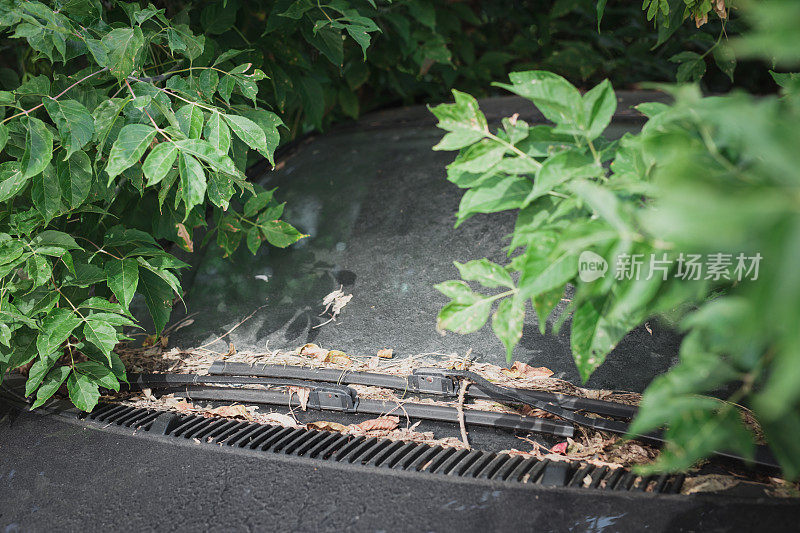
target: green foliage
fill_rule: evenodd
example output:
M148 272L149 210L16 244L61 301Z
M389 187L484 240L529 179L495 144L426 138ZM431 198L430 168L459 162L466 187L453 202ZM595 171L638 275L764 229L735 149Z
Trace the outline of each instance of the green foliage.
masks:
M90 411L100 397L100 387L117 391L126 374L114 348L125 336L122 328L138 326L129 309L136 294L140 294L159 334L165 327L174 301L182 295L178 271L187 266L165 250L170 241L192 251L192 231L216 220L217 241L231 254L247 232L247 247L255 254L263 240L283 248L305 236L280 219L283 205L257 191L244 177L248 149L272 161L282 120L273 112L258 106L258 83L267 76L248 62L237 63L235 49L215 56L211 39L192 30L185 15L168 18L164 9L121 3L108 9L95 2L70 2L55 9L41 2L2 1L0 32L28 53L22 63L23 83L0 94L2 121L0 125L0 199L4 202L0 230L0 380L7 370L30 364L25 394L36 395L35 407L41 405L65 383L73 404ZM243 215L230 205L236 195L248 208ZM223 20L214 20L213 30L220 30Z
M448 179L466 191L457 214L457 224L476 214L513 209L519 211L505 266L482 260L456 265L463 280L477 281L487 289L503 287L490 296L473 290L465 281L448 281L435 287L451 300L439 314L439 327L462 333L478 330L488 320L494 301L500 301L491 326L509 354L520 337L527 301L532 305L543 328L569 283L575 288L571 303L555 323L571 317L571 352L585 381L629 330L651 317L669 313L685 333L678 365L649 386L630 432L637 435L665 426L669 444L657 462L647 470L682 470L715 451L730 451L752 458L755 439L751 428L743 423L738 404L751 409L788 478L800 477L800 367L796 324L800 319L800 280L796 269L800 179L797 146L800 141L800 89L793 74L772 73L784 89L783 95L755 99L743 93L703 98L695 85L670 87L676 102L643 104L638 109L650 119L641 132L612 142L601 137L616 107L616 97L606 81L582 95L564 79L545 71L514 72L503 87L530 100L552 124L531 126L516 118L504 119L500 128L493 132L471 96L454 91L455 103L432 108L446 134L437 148L460 151L448 168ZM754 36L745 36L739 46L763 54L779 49L783 64L800 64L798 49L789 55L782 46L780 31L767 41L761 27ZM688 256L727 259L726 274L685 275ZM610 264L607 276L581 276L586 260ZM755 7L755 20L762 20L784 3L778 0ZM743 277L736 259L759 257L757 276L751 260ZM643 257L638 274L624 274L633 257Z

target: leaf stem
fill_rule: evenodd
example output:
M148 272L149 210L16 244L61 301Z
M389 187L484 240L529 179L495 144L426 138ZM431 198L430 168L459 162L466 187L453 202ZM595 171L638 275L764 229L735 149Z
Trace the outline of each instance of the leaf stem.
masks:
M54 97L46 96L52 100L56 100L65 94L70 90L79 84L94 76L109 69L105 67L82 78L66 88L60 93ZM0 124L4 123L22 115L29 115L30 113L43 106L44 99L43 102L27 110L24 110L3 120Z
M493 134L487 130L484 133L484 135L493 140L503 145L511 150L520 156L534 163L537 168L542 168L542 163L537 160L524 152L511 143L508 142Z

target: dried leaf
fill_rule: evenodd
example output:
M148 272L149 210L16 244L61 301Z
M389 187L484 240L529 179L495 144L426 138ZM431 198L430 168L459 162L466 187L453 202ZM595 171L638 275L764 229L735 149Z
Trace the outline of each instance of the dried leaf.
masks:
M309 388L294 386L289 386L287 390L289 394L289 403L291 404L292 397L296 394L302 410L305 411L307 407L307 403L309 398L310 392Z
M712 1L713 7L716 14L722 19L727 19L727 10L725 0L716 0L716 2Z
M259 417L259 421L266 423L276 423L276 424L288 427L297 427L299 426L294 418L288 415L280 413L271 413Z
M324 360L328 353L328 350L323 349L315 344L309 343L301 347L299 352L301 356L302 355L308 356L321 361Z
M335 320L341 311L352 298L352 294L345 295L341 288L330 293L323 298L322 306L323 305L324 309L320 316L330 311L331 318L327 321L317 325L313 328L321 327L331 321Z
M183 247L189 252L193 252L193 243L190 235L185 225L181 223L177 223L176 226L178 236L183 242Z
M393 349L389 348L385 349L382 349L377 351L377 356L381 358L389 359L393 357Z
M244 418L248 420L252 420L252 416L244 405L240 404L235 404L233 405L228 405L222 406L209 410L208 413L217 416L237 418Z
M326 355L322 361L325 362L337 364L348 365L352 362L350 358L344 352L337 350L330 350Z
M561 454L565 454L567 450L568 442L564 441L553 446L550 450L553 453Z
M513 378L526 377L524 378L534 379L547 378L553 375L553 371L545 367L532 367L525 363L515 361L510 369L501 369L501 372L507 376Z
M726 490L738 484L740 480L731 476L716 474L708 474L699 476L686 478L681 489L682 494L690 494L704 492L716 492Z
M374 419L367 420L358 424L349 425L349 429L359 432L380 431L385 431L392 430L398 427L399 423L399 417L395 416L390 416L386 417L381 417Z
M185 400L181 400L172 405L174 406L173 407L182 412L188 412L194 409L194 407L192 404Z
M339 432L346 432L348 428L347 426L335 422L323 421L317 421L306 424L309 429L314 429L326 431Z

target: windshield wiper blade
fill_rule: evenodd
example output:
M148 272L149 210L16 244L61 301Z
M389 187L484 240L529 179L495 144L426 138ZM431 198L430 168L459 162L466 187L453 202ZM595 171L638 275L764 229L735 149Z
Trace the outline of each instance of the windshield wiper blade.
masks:
M374 386L418 394L428 394L448 396L457 396L459 389L458 371L454 371L440 368L422 368L414 370L410 376L402 376L356 371L283 365L264 365L219 361L215 361L209 369L209 375L222 376L256 376L264 378L294 379L346 384ZM636 414L638 408L630 405L549 392L524 389L507 389L520 392L531 398L572 411L584 411L612 417L631 418ZM470 399L498 399L498 395L476 382L467 389L466 397Z
M386 415L390 414L405 415L412 418L458 423L459 409L451 406L361 398L354 389L343 385L319 384L302 380L296 384L309 389L307 408L361 414ZM200 385L209 376L140 374L132 376L131 387L178 388L173 394L177 397L198 400L251 403L288 406L290 399L289 392L273 389L253 389L224 387L218 385L232 385L224 380L216 380L213 386ZM463 408L465 424L549 434L561 437L573 437L574 426L560 421L493 411L487 411ZM257 384L253 381L245 383L240 382L235 385ZM284 382L281 386L292 386Z
M585 416L575 411L584 411L601 415L625 418L632 418L636 413L636 408L632 406L547 392L505 387L494 384L475 372L436 368L416 369L412 375L406 377L364 372L332 369L320 369L287 365L253 365L215 361L209 370L210 374L236 375L309 379L377 386L416 393L450 395L457 394L461 379L472 381L464 396L471 398L487 398L499 401L525 404L557 416L566 421L593 429L641 439L659 444L666 442L662 431L645 434L630 434L628 422ZM715 455L731 458L772 468L781 467L767 446L756 446L752 459L727 451L714 451Z

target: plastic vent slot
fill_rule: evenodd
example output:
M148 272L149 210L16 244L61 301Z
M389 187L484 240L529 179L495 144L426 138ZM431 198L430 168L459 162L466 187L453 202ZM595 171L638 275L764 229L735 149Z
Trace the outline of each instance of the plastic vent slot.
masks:
M621 468L598 467L586 464L538 459L484 451L447 448L426 444L347 435L331 432L293 428L227 419L207 418L195 415L172 414L160 411L113 404L100 404L92 413L79 415L85 420L102 427L112 425L147 431L160 416L172 417L166 425L166 437L192 439L214 444L335 462L458 477L485 479L509 482L592 489L598 490L643 491L658 493L679 493L685 476L666 475L643 477Z

